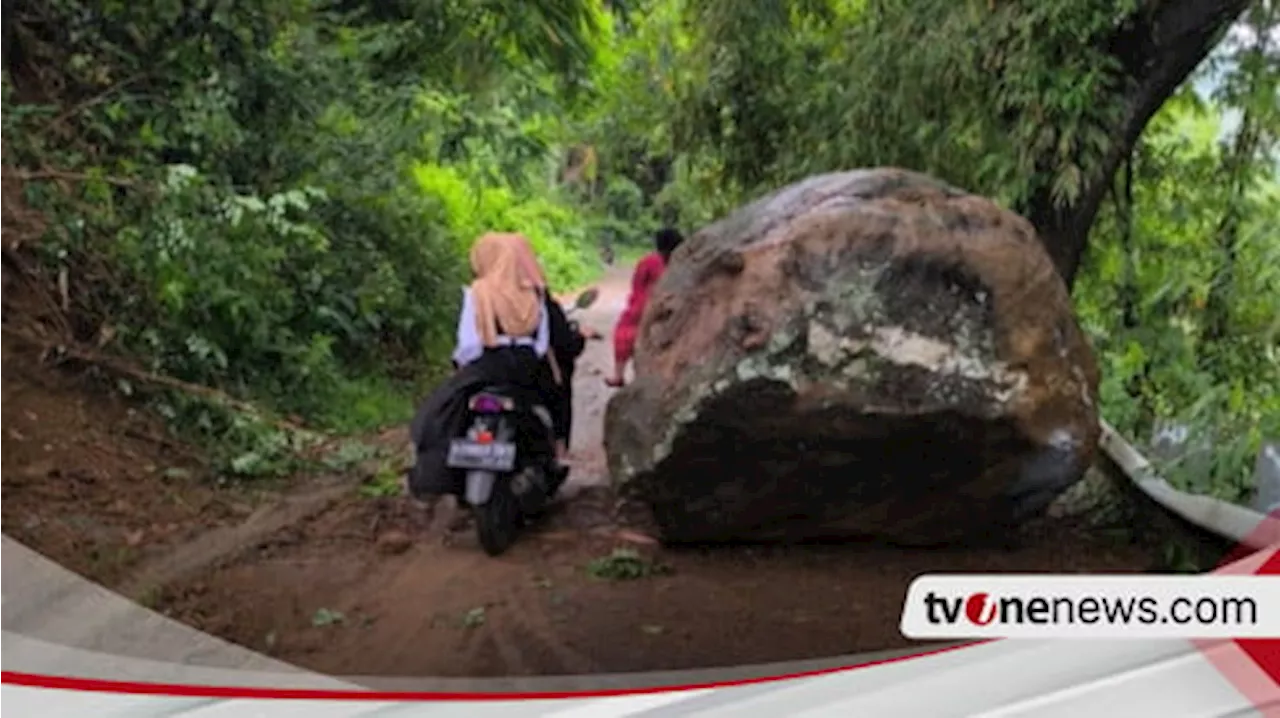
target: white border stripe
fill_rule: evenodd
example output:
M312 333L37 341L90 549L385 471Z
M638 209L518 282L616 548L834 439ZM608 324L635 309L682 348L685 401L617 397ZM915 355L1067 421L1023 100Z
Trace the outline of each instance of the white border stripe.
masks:
M698 689L671 693L660 693L593 699L567 710L546 714L547 718L612 718L633 715L705 695L716 689Z

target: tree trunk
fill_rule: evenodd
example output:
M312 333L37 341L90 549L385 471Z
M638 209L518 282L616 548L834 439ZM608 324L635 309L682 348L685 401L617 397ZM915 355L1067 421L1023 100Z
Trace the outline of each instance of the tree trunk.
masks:
M1089 232L1116 172L1129 155L1148 122L1168 98L1215 46L1225 31L1249 4L1249 0L1151 0L1143 5L1122 27L1110 43L1112 54L1122 63L1123 75L1115 90L1121 96L1113 99L1125 109L1111 132L1114 143L1102 162L1091 168L1078 198L1072 203L1060 205L1052 198L1049 183L1044 184L1021 209L1037 229L1067 286L1072 286L1087 245Z
M21 48L15 46L14 19L14 0L4 0L0 5L0 24L2 35L3 48L2 52L3 58L3 67L11 72L15 62L21 57Z

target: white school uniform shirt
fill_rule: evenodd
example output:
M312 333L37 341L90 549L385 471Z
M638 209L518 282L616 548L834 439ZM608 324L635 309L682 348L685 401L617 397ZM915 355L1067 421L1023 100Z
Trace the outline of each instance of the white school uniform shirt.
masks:
M461 367L473 362L483 354L485 347L476 325L475 308L470 287L463 287L463 300L457 327L456 346L452 359ZM549 349L549 322L545 306L540 306L538 327L534 336L512 337L502 334L498 335L497 342L499 346L530 346L540 358L546 356Z

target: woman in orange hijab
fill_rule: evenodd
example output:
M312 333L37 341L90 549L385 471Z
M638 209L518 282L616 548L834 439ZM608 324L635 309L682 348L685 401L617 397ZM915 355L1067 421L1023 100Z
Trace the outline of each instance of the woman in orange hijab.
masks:
M472 247L470 259L475 279L464 291L462 308L459 318L456 348L452 358L458 367L466 366L480 358L485 351L502 347L521 346L530 348L539 359L547 356L549 345L549 329L545 307L545 283L524 238L514 234L491 233L481 236Z
M566 400L551 346L552 325L542 274L526 240L518 234L488 233L477 239L469 255L474 280L464 289L453 358L457 371L421 403L410 429L415 458L408 479L411 494L421 497L461 493L458 474L447 468L446 457L450 440L463 431L469 397L490 385L515 385L540 396L550 415L557 454L564 455L569 427L560 408Z
M482 355L486 348L509 344L530 346L539 358L545 357L555 388L548 385L544 394L555 420L558 457L567 459L573 415L573 377L576 362L585 349L586 339L600 336L599 332L583 327L574 329L560 304L551 296L544 273L528 240L523 235L491 233L481 237L472 249L471 260L476 279L465 293L454 360L461 367Z

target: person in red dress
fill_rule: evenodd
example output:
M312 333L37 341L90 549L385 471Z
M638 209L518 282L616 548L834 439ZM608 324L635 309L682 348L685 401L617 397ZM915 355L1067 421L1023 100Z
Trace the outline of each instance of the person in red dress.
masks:
M632 357L640 323L651 291L661 277L672 254L684 239L678 230L666 227L655 235L655 250L642 258L638 263L633 274L630 293L626 308L620 317L614 331L615 371L605 382L612 387L621 387L625 382L625 367Z

